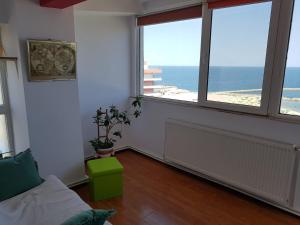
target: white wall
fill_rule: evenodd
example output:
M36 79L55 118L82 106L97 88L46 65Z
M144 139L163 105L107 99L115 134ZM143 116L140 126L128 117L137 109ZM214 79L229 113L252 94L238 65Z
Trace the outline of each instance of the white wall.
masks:
M51 39L71 41L75 40L73 9L69 8L65 10L59 10L39 7L39 0L15 0L14 23L10 25L17 31L17 36L20 47L20 57L19 59L21 66L19 73L23 80L30 142L30 146L36 159L39 163L40 171L41 175L45 177L50 174L55 174L68 184L84 178L83 147L78 95L78 85L77 80L73 81L41 82L28 82L27 75L27 62L26 39Z
M9 93L10 106L13 129L13 133L14 149L16 153L18 153L30 147L29 140L28 125L26 107L25 103L24 88L22 78L18 72L17 66L19 66L14 62L7 62L7 78Z
M75 17L76 40L78 44L78 73L80 106L85 154L86 157L91 156L94 152L88 141L96 137L96 127L92 119L98 107L107 107L111 105L115 105L125 109L127 104L130 93L131 51L131 30L130 23L133 18L125 16L115 16L93 15L78 13ZM116 147L127 146L126 131L125 136L118 142Z
M13 7L12 6L12 1L10 0L1 0L0 5L0 23L8 23L9 19L10 19L11 11Z

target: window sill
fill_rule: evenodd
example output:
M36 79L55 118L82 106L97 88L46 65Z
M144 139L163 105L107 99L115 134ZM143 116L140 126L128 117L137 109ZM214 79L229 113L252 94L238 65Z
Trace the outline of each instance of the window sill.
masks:
M5 61L17 61L18 58L16 57L0 57L0 60Z
M197 102L188 101L182 100L172 99L166 98L154 97L143 95L140 96L144 99L142 100L154 102L165 103L175 105L177 105L189 107L199 107L199 103Z
M295 124L300 124L300 117L296 116L280 114L274 115L263 115L254 113L246 112L241 112L225 109L216 108L207 106L203 106L201 105L197 102L192 102L180 100L163 98L146 96L145 95L141 95L141 96L145 102L152 102L163 103L171 105L177 105L181 107L196 108L209 111L221 112L224 113L255 118L265 119L279 122ZM135 97L130 97L133 98Z

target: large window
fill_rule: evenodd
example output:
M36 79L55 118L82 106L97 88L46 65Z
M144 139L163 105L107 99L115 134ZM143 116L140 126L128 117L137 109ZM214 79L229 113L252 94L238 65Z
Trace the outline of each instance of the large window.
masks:
M287 60L286 64L284 85L283 87L281 104L280 113L284 114L300 116L300 28L300 0L295 0L294 10L291 29L289 46Z
M158 19L159 24L148 24L143 27L143 51L144 65L142 87L144 95L162 98L172 99L196 102L198 101L199 70L201 37L202 22L201 15L202 11L201 7L196 7L195 10L197 10L195 18L189 18L188 13L186 17L179 13L170 21L160 20L166 18L162 16Z
M12 129L10 115L10 111L8 98L8 94L7 81L6 79L8 70L11 71L11 70L16 71L16 67L14 62L10 62L5 60L0 60L0 156L4 153L10 152L13 151ZM16 74L12 74L10 75L14 75Z
M202 13L186 18L185 9L177 10L138 18L138 24L140 31L141 66L145 69L141 70L141 93L147 96L197 102L199 106L277 117L291 118L290 116L300 116L300 29L300 0L215 0L196 7L202 9ZM289 45L286 43L289 38Z
M264 76L264 71L267 47L271 10L271 1L266 3L254 4L218 9L213 11L211 34L211 42L209 68L207 94L207 100L212 101L259 107L261 106L261 98Z

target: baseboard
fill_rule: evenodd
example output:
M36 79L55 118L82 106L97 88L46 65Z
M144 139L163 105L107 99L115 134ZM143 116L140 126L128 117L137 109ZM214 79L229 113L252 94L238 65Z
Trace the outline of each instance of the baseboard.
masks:
M162 157L158 155L152 153L148 153L144 151L143 151L136 147L128 146L128 148L127 149L137 152L143 155L147 156L163 163L166 163Z
M83 178L80 180L67 185L68 188L72 188L80 185L85 184L89 182L89 178L86 174L84 177L85 178Z

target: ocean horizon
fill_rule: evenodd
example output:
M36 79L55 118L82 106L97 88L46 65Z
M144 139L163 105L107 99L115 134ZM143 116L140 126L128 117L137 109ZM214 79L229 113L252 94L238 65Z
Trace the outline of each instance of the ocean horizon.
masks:
M221 91L233 91L244 90L261 89L263 80L264 71L264 67L234 67L214 66L210 67L209 78L209 90L214 92ZM156 84L175 86L179 88L185 89L190 91L197 92L198 90L199 76L199 67L195 66L164 66L154 65L149 68L158 68L162 70L162 74L157 74L157 76L162 78L162 81L156 82ZM286 71L286 77L285 81L284 88L300 88L300 67L288 67Z

